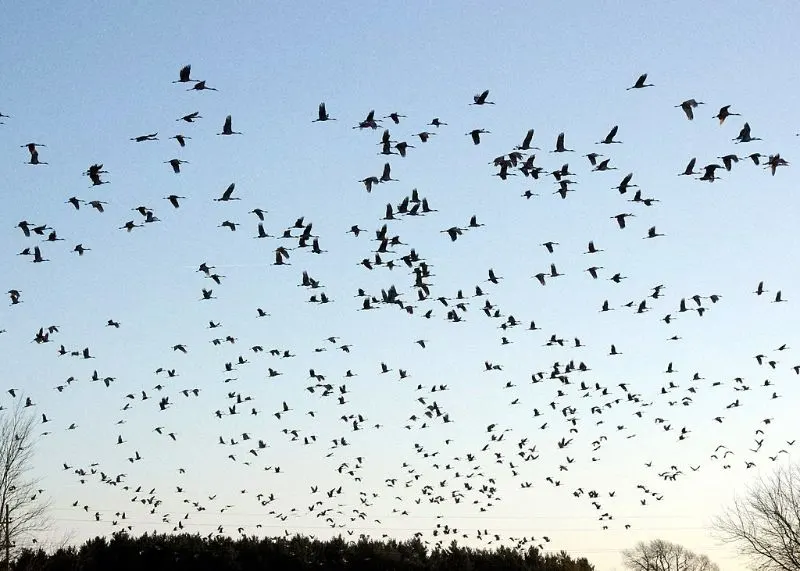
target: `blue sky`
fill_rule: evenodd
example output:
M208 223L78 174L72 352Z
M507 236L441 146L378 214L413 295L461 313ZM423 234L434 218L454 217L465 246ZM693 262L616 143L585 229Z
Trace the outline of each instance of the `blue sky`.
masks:
M187 530L280 534L287 530L326 536L334 531L405 537L447 522L463 544L481 545L478 529L584 555L604 571L620 567L619 551L639 541L661 537L707 554L725 568L745 568L729 548L716 544L707 522L755 477L792 455L796 363L795 166L780 168L774 177L745 159L712 184L677 175L694 156L699 168L729 153L779 154L793 164L799 127L793 115L799 71L785 64L795 45L796 4L673 2L668 10L632 3L416 3L411 5L292 3L197 6L180 2L141 2L126 9L87 2L30 9L8 5L0 35L3 56L0 139L7 200L0 217L2 291L19 289L22 303L0 309L6 386L21 389L51 421L37 445L36 471L53 502L54 536L71 533L75 540L114 531L121 511L137 532L172 529L182 517ZM431 265L431 299L419 302L408 267L364 269L358 262L372 257L387 202L396 205L415 188L437 212L387 223L403 243L383 259L397 259L413 248ZM536 163L549 172L568 162L576 190L561 200L552 176L498 178L490 161L517 146L533 127ZM326 253L291 250L288 267L272 266L278 245L296 246L297 240L256 239L255 207L264 208L266 232L278 236L302 215ZM359 287L376 296L395 284L414 315L386 305L360 312ZM462 323L451 323L437 297L471 296L478 284L488 295L471 299ZM21 219L54 227L64 242L41 244L14 227ZM530 374L583 360L592 371L532 384ZM413 145L406 158L379 155L382 128ZM96 462L107 475L125 474L129 491L72 472ZM613 189L628 171L653 206L632 203ZM332 304L308 303L313 291L299 286L303 270L321 282ZM383 118L380 130L352 129L373 108L379 118L398 111L400 125ZM219 91L187 92L191 84L172 84L190 62L193 76ZM360 179L379 174L388 159L395 179L366 193ZM127 233L118 227L141 218L137 206L151 208L160 221ZM451 242L441 230L467 224L473 213L483 225ZM618 170L594 173L583 154L601 152ZM644 299L660 283L666 287L641 316L623 304ZM92 188L82 172L102 162L108 184ZM130 501L139 485L162 502L157 509ZM64 203L70 197L108 202L105 213ZM708 312L678 312L680 300L697 294ZM553 264L565 274L541 286L532 276ZM732 141L746 120L760 141L738 145ZM691 97L703 102L690 123L676 105ZM35 264L17 252L38 244L50 262ZM229 393L249 397L237 415L214 416L232 404ZM61 343L69 350L91 347L92 361L57 355ZM31 343L39 327L61 326L49 344ZM43 143L40 166L27 165L27 142ZM195 270L204 261L224 277L218 286ZM720 443L735 451L730 464L710 458ZM313 384L309 368L335 387L329 397ZM434 400L453 423L423 417ZM217 136L228 113L241 136ZM495 105L469 106L473 95L486 89ZM312 123L321 100L336 121ZM516 455L522 440L539 455L528 463ZM214 202L233 181L240 201ZM610 217L625 211L636 214L621 231ZM728 104L737 115L720 125L713 115ZM109 388L90 381L93 370L116 379ZM488 297L503 317L489 319L480 309ZM573 153L551 154L560 131ZM476 147L465 134L478 127L490 131ZM617 124L619 145L596 145ZM645 71L653 88L626 90ZM752 358L760 352L779 361L773 371ZM608 395L580 390L580 382L609 388ZM241 356L249 361L228 375L223 366ZM658 476L674 465L682 472L673 483ZM203 116L194 125L175 120L194 110ZM162 198L171 194L187 197L177 210ZM316 512L326 509L340 529L332 530ZM756 429L765 430L763 448L753 454ZM505 331L499 327L510 314L523 324ZM155 132L159 141L136 143L129 138ZM437 133L424 145L413 135L425 129ZM179 132L191 137L184 149L169 138ZM259 438L269 445L255 456L247 452ZM552 334L565 339L565 347L544 346ZM164 161L186 159L179 176ZM79 380L61 393L54 389L72 375ZM619 382L642 398L628 403ZM235 233L217 226L227 219L240 224ZM353 432L350 416L360 414L363 430ZM584 255L589 239L605 252ZM178 370L174 379L154 372L158 367ZM664 237L642 240L653 224ZM214 300L200 301L202 288L213 288ZM587 497L590 489L600 494L598 511ZM90 250L80 257L70 251L78 242ZM366 232L357 238L346 232L355 223ZM504 279L486 283L490 267ZM788 303L769 303L780 289ZM584 269L602 265L596 281ZM752 294L761 279L770 293ZM551 255L539 244L559 242ZM269 356L274 347L295 357ZM162 395L175 404L160 412ZM231 334L236 343L210 343ZM330 448L343 435L350 446ZM293 409L276 419L284 401ZM484 372L486 360L503 368ZM262 506L259 492L276 499ZM524 331L531 319L542 331ZM598 312L605 299L615 311ZM449 125L427 126L434 116ZM200 388L197 398L179 391Z

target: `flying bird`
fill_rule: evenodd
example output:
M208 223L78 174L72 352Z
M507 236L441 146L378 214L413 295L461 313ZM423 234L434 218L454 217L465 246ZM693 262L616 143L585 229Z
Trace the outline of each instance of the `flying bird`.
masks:
M615 141L614 138L618 131L618 127L619 126L615 125L606 136L603 140L600 141L596 144L618 144L622 141Z
M184 121L189 123L193 123L196 119L202 118L198 111L185 115L175 121Z
M218 135L226 135L243 134L240 132L232 130L232 116L228 115L225 120L223 127L222 132L218 133Z
M639 89L653 86L653 84L649 84L645 83L647 79L647 73L644 73L637 78L636 82L632 86L627 88L627 90L635 89Z
M473 102L469 105L477 105L494 104L494 102L486 100L489 94L489 90L486 90L481 93L477 94L473 96Z
M175 158L168 161L165 161L166 164L170 164L174 172L174 173L179 174L180 172L180 165L183 164L188 164L188 161L183 160Z
M474 145L480 144L480 134L489 134L490 131L482 129L474 129L466 134L467 136L471 136Z
M694 116L693 109L700 105L704 105L704 102L699 102L692 98L684 101L680 104L674 107L680 107L684 112L688 120L693 120Z
M226 189L220 197L212 200L219 202L225 202L233 200L242 200L238 197L232 197L232 194L235 188L235 183L231 183Z
M318 115L316 119L312 120L312 122L322 122L332 120L336 119L331 117L326 110L326 106L324 102L320 102L318 110Z
M713 116L719 120L719 124L722 125L726 119L730 116L738 116L741 114L737 113L730 112L731 105L728 105L721 107L717 115Z
M137 142L153 141L157 141L158 139L157 137L158 133L156 132L154 133L148 134L135 137L130 139L131 140Z
M191 70L191 65L185 65L180 69L179 74L179 79L172 83L184 83L194 81L190 78Z

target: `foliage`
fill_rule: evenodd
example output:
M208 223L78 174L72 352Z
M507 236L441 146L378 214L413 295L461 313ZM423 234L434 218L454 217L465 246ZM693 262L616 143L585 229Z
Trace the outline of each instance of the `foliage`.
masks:
M574 559L564 553L543 555L534 547L525 550L502 547L492 550L461 547L454 542L447 548L439 546L430 551L416 538L406 541L376 541L363 536L355 542L345 540L340 536L324 541L303 536L267 538L243 537L236 540L222 536L215 537L186 534L157 534L134 537L119 531L110 538L99 537L85 542L82 546L61 548L49 553L42 550L23 549L11 565L12 571L104 571L111 568L117 571L147 570L194 571L205 569L217 571L251 571L277 569L282 571L335 570L384 571L594 571L594 567L584 558Z

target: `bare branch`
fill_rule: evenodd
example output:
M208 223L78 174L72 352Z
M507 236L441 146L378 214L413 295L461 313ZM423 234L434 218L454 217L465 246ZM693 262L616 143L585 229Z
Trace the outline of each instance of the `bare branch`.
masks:
M5 548L7 544L13 549L21 544L31 534L43 531L50 527L48 516L49 503L43 495L43 490L39 489L39 480L29 475L32 470L34 435L36 417L25 408L20 398L14 408L0 412L0 548L3 552L0 558L5 559ZM6 513L8 513L8 524L6 527Z
M633 548L622 551L623 565L632 571L719 571L719 567L705 555L698 555L682 546L660 539L656 539L649 542L639 542Z
M721 541L735 545L740 554L748 558L756 571L792 571L800 569L800 465L779 467L770 477L762 477L751 486L744 495L735 498L732 505L713 521L714 530Z

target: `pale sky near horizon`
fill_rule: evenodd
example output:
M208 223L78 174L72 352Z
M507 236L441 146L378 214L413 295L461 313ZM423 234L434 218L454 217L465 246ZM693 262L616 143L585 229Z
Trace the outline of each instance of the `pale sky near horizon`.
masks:
M659 537L707 554L725 570L746 569L746 562L712 536L708 523L757 477L798 456L796 412L800 291L795 257L799 71L791 63L800 8L795 3L673 2L668 9L632 2L346 4L237 2L233 5L143 1L123 8L98 2L7 6L1 28L0 143L6 202L0 213L0 291L20 290L20 303L0 307L0 351L7 363L0 405L12 407L11 387L50 420L39 431L35 471L53 504L54 538L68 535L78 541L131 524L135 533L183 526L186 531L269 534L411 536L489 547L525 536L546 549L586 557L601 571L621 569L620 550ZM533 128L538 181L511 167L504 182L491 162L519 145ZM302 216L324 252L298 248L298 239L258 238L255 208L265 209L264 229L276 237ZM713 184L678 175L695 156L697 172L730 153L741 158ZM387 202L396 208L415 189L435 212L383 221ZM420 300L413 273L401 259L413 248L430 267L430 298ZM386 303L364 312L358 288L377 298L394 284L413 314ZM376 254L375 233L384 223L399 240L371 271L359 262ZM406 156L380 154L383 131L411 145ZM567 162L575 183L563 201L551 173ZM21 220L55 229L57 243L22 235ZM194 83L174 83L183 64L214 90L187 91ZM380 173L388 161L393 179L366 191L360 180ZM446 318L460 289L468 300L457 324ZM790 163L771 176L764 162L777 152ZM690 122L677 105L690 98L703 102ZM93 187L83 171L102 163L104 184ZM585 155L594 151L615 170L595 172ZM444 229L468 226L472 214L480 224L451 241ZM374 108L378 130L353 128ZM562 274L541 285L534 276L552 265ZM46 344L32 342L39 328L58 325ZM289 247L289 266L273 266L277 247ZM221 276L218 285L196 269L205 261ZM41 143L38 165L29 165L28 142ZM590 369L554 378L571 360ZM735 143L745 121L758 141ZM92 359L57 354L62 343L67 353L89 347ZM619 144L596 144L617 124ZM241 135L219 136L226 115ZM628 172L634 185L623 195L614 189ZM49 262L17 254L36 245ZM314 123L321 100L334 120ZM214 202L232 182L236 201ZM627 90L643 72L653 87ZM552 153L559 132L572 152ZM735 113L722 124L714 117L725 104ZM323 287L299 287L304 270ZM159 221L145 224L138 206L152 210ZM469 105L486 88L492 105ZM192 124L175 120L197 110L202 117ZM466 132L488 130L475 146ZM612 216L633 213L621 230ZM187 160L176 175L166 160ZM103 214L89 206L91 199L106 202ZM654 203L630 202L637 190ZM438 524L459 532L433 536ZM156 131L156 141L129 140ZM325 291L331 303L308 302ZM163 197L182 196L177 210ZM171 136L189 136L183 149ZM435 132L425 144L414 134ZM601 252L585 254L590 239ZM556 241L552 255L540 244Z

